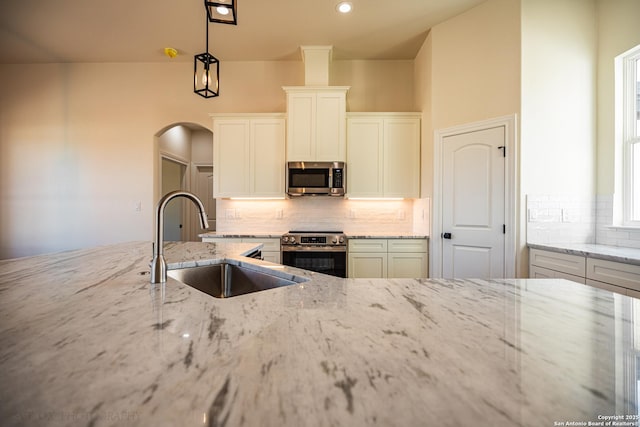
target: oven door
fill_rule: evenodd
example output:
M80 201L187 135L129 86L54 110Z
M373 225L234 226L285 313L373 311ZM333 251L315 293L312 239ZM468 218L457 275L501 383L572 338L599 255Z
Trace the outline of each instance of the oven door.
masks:
M317 247L305 248L298 248L291 250L283 247L282 252L282 264L288 266L294 267L339 277L347 278L347 266L346 268L347 259L345 250L335 250L335 247L329 247L325 250Z

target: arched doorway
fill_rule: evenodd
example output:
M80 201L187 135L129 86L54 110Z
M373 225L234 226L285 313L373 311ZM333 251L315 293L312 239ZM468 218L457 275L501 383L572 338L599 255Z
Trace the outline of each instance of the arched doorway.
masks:
M202 199L209 218L209 231L215 230L215 201L213 197L213 135L210 130L199 125L190 123L176 123L166 127L156 134L155 141L155 161L157 172L154 181L154 193L156 202L167 192L179 189L192 192ZM165 241L199 241L198 235L201 231L194 207L180 198L169 203L165 212L164 229Z

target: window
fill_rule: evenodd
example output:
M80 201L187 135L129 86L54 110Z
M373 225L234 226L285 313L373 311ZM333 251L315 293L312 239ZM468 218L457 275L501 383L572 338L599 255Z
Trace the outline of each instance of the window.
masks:
M640 226L640 45L621 56L621 90L621 120L617 122L622 125L621 132L622 136L623 178L623 225Z

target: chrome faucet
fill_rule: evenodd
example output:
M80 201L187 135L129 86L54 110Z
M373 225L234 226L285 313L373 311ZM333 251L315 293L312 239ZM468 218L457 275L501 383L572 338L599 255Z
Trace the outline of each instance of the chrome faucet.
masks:
M154 239L153 259L151 265L151 283L164 283L167 279L167 266L163 255L164 237L164 210L169 201L178 197L184 197L194 202L199 210L201 225L202 229L208 229L208 219L202 201L195 195L189 192L183 191L174 191L168 193L161 198L156 207L156 225Z

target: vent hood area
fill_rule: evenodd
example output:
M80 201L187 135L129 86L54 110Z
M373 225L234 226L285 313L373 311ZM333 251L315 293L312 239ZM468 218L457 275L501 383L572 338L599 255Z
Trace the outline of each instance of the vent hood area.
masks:
M332 57L332 46L302 46L300 47L305 69L305 86L329 86L329 70Z

